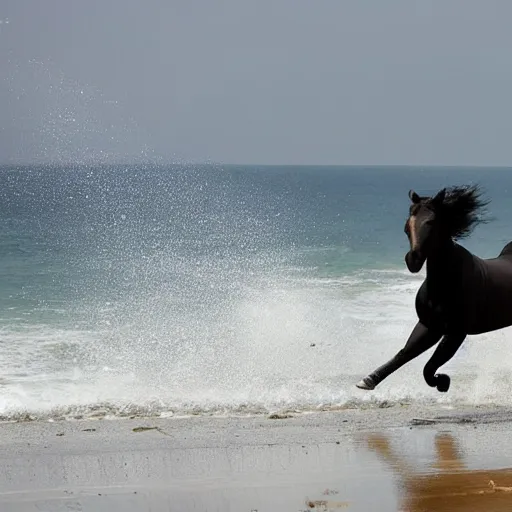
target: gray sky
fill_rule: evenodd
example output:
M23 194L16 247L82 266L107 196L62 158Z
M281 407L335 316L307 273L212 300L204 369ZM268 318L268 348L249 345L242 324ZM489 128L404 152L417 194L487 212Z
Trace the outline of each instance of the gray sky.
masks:
M0 161L71 160L129 161L142 156L170 161L210 160L227 163L512 165L512 3L508 0L249 0L74 0L2 0L0 7Z

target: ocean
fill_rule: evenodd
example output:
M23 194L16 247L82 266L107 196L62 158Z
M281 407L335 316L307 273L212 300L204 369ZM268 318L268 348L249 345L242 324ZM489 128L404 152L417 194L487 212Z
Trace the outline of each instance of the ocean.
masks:
M413 298L426 274L409 275L403 261L409 245L403 230L409 207L408 189L431 195L444 186L479 183L492 201L489 208L490 223L479 226L463 244L481 257L494 257L512 237L512 171L505 169L464 168L189 165L136 165L86 166L3 166L0 173L0 419L110 417L137 415L258 414L279 410L310 411L348 407L379 407L417 403L441 403L450 408L460 403L501 405L512 403L512 333L508 329L470 338L445 368L452 378L450 393L441 394L423 382L422 368L432 350L402 368L371 392L358 391L353 384L401 349L416 321Z

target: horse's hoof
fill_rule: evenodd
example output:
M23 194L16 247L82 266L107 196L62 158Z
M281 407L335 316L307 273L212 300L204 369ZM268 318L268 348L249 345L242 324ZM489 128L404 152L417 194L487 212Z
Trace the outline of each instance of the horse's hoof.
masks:
M371 390L375 389L375 384L372 378L368 376L358 382L356 385L357 388L365 390Z
M445 374L439 374L437 375L436 376L436 386L439 392L446 392L449 390L451 381L449 376Z

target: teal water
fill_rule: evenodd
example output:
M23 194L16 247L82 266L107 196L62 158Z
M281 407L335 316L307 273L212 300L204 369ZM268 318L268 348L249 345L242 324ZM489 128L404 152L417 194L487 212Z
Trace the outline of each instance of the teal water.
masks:
M408 247L403 228L408 210L408 189L413 188L422 194L434 193L444 186L479 182L492 202L488 210L493 222L479 227L464 245L482 257L494 257L512 237L512 172L506 169L207 166L137 166L97 167L3 167L0 172L0 417L9 418L28 413L35 416L75 415L103 409L114 415L141 411L159 413L257 412L283 408L306 409L402 400L491 403L502 403L510 395L509 330L470 339L450 365L453 378L453 391L441 397L422 382L422 358L398 372L372 395L355 390L354 382L401 348L415 322L414 295L424 275L408 275L403 259Z

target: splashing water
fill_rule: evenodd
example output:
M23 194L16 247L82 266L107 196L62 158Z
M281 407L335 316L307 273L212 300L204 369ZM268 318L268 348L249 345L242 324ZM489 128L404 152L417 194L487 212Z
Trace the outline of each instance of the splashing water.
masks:
M510 333L505 330L468 340L446 368L453 378L451 393L442 396L424 384L421 371L428 353L400 370L370 394L356 389L353 383L402 347L416 321L413 298L424 275L411 276L402 265L406 244L398 229L404 213L395 209L402 186L396 173L377 175L375 171L197 166L123 166L67 168L42 166L4 169L0 178L2 237L0 241L1 272L0 363L0 414L3 418L80 416L89 415L256 413L282 408L300 410L370 406L408 401L428 403L507 403L511 369L506 357ZM499 222L475 238L474 243L496 252L506 232Z

